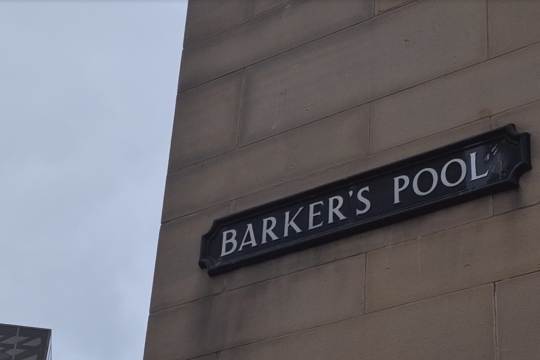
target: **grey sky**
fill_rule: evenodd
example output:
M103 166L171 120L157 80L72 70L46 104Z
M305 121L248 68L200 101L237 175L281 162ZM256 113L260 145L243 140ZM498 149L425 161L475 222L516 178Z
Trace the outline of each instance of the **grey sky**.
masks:
M0 169L0 224L2 292L0 298L0 322L53 329L53 356L54 360L142 359L152 279L183 35L186 2L179 0L158 1L88 0L54 1L0 0Z

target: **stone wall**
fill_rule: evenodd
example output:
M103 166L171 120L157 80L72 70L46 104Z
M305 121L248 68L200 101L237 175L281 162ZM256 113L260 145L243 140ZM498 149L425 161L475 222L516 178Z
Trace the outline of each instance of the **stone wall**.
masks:
M460 359L537 360L540 353L540 69L540 2L536 0L355 0L190 0L165 195L144 360L289 360L316 359L453 360ZM533 169L521 178L521 188L478 200L213 277L197 266L201 239L215 219L475 135L514 122L519 131L531 133Z

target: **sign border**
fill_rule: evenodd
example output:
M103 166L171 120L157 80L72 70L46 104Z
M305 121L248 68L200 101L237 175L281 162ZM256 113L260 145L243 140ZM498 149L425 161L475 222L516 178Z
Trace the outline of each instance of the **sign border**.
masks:
M514 124L509 124L503 127L493 130L379 167L375 168L314 188L214 220L210 230L202 236L199 263L200 268L207 268L210 276L221 274L235 269L336 240L355 234L368 231L412 218L489 195L519 187L519 179L524 173L532 168L530 154L530 133L518 133ZM385 174L403 169L459 151L463 151L501 137L517 145L520 153L520 160L506 178L484 186L444 196L433 201L394 211L387 213L363 223L352 223L339 229L311 235L291 242L287 242L261 251L255 254L248 254L227 260L215 259L207 255L210 241L222 226L256 216L288 205L300 200L317 196L330 190L356 184L362 180L383 176Z

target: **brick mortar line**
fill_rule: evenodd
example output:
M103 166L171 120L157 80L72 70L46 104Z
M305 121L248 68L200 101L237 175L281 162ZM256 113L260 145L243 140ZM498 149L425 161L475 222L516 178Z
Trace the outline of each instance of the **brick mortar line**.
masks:
M489 28L490 30L489 23L489 0L485 0L486 12L486 55L489 60L490 56L490 38L489 33L490 35Z
M372 156L383 153L387 151L393 151L398 148L415 142L417 141L426 139L434 136L438 136L446 132L454 130L468 126L482 121L488 119L490 120L490 130L494 129L493 128L493 118L501 115L507 112L513 111L522 107L530 105L536 103L540 101L540 97L538 98L524 103L492 114L488 116L478 118L464 124L447 129L434 133L430 135L418 138L395 146L372 153L370 151L369 155Z
M494 306L493 315L494 319L493 323L494 329L494 342L495 360L499 360L499 351L498 330L498 320L497 315L498 317L497 308L497 284L495 281L493 284L493 308Z
M300 1L291 1L287 4L278 5L278 7L264 11L257 16L254 16L253 11L253 1L252 4L252 12L251 17L252 15L252 21L257 21L257 20L270 15L274 13L282 10L286 8L291 7L290 3L292 2L294 4L298 3Z
M482 287L490 285L494 285L494 281L490 281L488 282L454 290L441 294L429 296L424 298L418 299L413 300L398 304L392 306L379 309L372 311L366 312L365 315L371 314L375 314L381 312L413 304L431 300L441 297L462 292L468 291L473 289Z
M456 130L479 123L490 118L491 117L482 117L477 119L476 119L461 125L455 126L451 128L447 129L425 136L412 140L403 143L398 145L392 146L392 147L373 152L369 152L369 156L375 156L390 151L397 151L395 150L402 146L406 146L412 144L417 141L425 140L436 136L440 136L445 133Z
M245 68L243 69L242 82L240 92L240 96L238 113L237 120L236 137L236 141L234 149L227 151L228 152L234 151L239 148L241 130L242 128L242 118L244 106L244 101L245 89L246 85L247 69Z
M514 279L525 276L531 275L536 273L540 273L540 268L539 270L535 270L512 276L510 276L506 278L494 281L494 283L500 283L500 282Z
M196 42L191 44L186 47L182 45L182 50L190 49L191 48L205 41L213 38L240 27L251 22L252 22L251 17L251 8L250 10L249 19L236 25L230 28L225 29L217 33L208 36L204 38L199 40ZM187 24L187 11L186 13L186 26Z

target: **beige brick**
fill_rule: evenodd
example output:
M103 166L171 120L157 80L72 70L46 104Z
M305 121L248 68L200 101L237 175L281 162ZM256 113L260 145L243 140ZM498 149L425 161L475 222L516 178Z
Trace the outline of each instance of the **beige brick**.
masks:
M540 205L509 213L445 231L416 240L388 247L368 253L367 270L366 311L375 311L397 305L495 281L539 270L540 241L538 242Z
M412 4L344 30L250 67L246 71L245 96L241 121L240 144L247 144L356 106L487 59L485 1L474 0L465 2L443 1L423 1Z
M217 155L235 148L237 143L238 121L240 110L241 92L243 80L243 71L241 71L178 94L176 108L169 162L169 171L177 169L198 161Z
M536 0L488 0L489 46L489 53L490 57L494 57L540 41L540 2Z
M301 359L322 360L336 359L345 360L479 360L494 359L493 298L493 287L489 285L420 302L324 326L311 330L222 352L218 360L297 360Z
M362 253L458 226L492 216L492 198L488 196L462 205L452 207L407 221L392 225L303 251L244 268L227 274L225 283L227 289L239 287L345 257ZM393 149L384 153L380 153L369 158L350 162L325 171L270 188L235 200L233 210L237 212L291 195L386 164L404 157L413 155L490 130L490 119L485 120L455 129Z
M501 282L496 284L497 310L498 348L500 360L537 360L540 353L540 303L538 300L540 297L540 272L507 280Z
M186 20L186 25L184 37L184 47L188 47L204 39L220 33L246 22L250 20L251 0L196 0L189 3Z
M166 185L163 214L163 221L167 221L244 195L325 169L366 155L368 143L367 132L366 132L369 114L369 107L365 105L275 137L210 159L169 173Z
M376 4L376 13L383 13L396 8L410 3L416 0L375 0Z
M149 320L146 351L146 359L181 360L261 340L275 337L360 315L363 307L364 256L357 256L235 290L151 314Z
M198 43L184 50L181 65L180 89L184 90L247 66L342 29L373 16L373 1L294 1L289 5L222 34Z
M200 250L201 236L207 232L216 218L222 217L230 213L230 204L226 204L186 217L163 224L161 228L158 246L150 310L153 312L224 291L224 275L210 278L205 270L200 269L198 265Z
M494 213L498 214L539 203L540 201L540 188L538 185L538 179L540 179L540 102L535 102L499 115L492 118L493 126L498 127L504 126L510 123L516 124L518 132L529 132L531 135L531 152L532 170L524 174L520 181L520 188L510 191L498 194L494 196Z
M371 152L377 152L445 130L540 99L540 74L537 70L540 66L540 44L480 64L376 101L372 104L371 137Z

